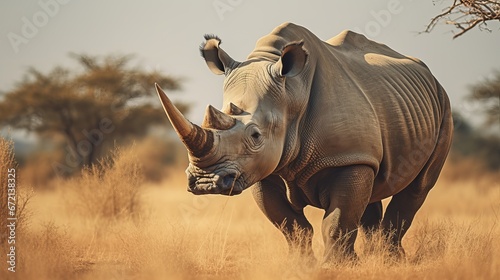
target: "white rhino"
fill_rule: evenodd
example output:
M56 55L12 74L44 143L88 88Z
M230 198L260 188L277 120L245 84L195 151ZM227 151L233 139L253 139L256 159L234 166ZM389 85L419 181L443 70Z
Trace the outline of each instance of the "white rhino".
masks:
M450 105L446 92L423 62L415 58L403 55L386 46L351 31L345 31L325 42L303 27L286 22L258 41L255 48L244 62L234 61L220 46L221 40L215 36L205 36L206 41L201 47L201 53L212 73L225 75L222 112L209 105L201 128L189 122L175 107L161 89L157 86L159 96L169 119L187 148L190 162L187 172L189 184L188 191L197 194L214 194L235 195L252 186L255 200L269 220L281 229L290 243L294 243L296 231L306 233L300 244L306 253L311 253L312 227L302 212L305 206L311 205L325 210L322 229L325 245L325 262L332 258L337 244L344 244L346 255L355 256L354 243L358 227L362 226L368 231L380 225L386 233L396 255L402 254L401 240L438 177L449 151L453 128ZM381 200L393 196L383 216Z

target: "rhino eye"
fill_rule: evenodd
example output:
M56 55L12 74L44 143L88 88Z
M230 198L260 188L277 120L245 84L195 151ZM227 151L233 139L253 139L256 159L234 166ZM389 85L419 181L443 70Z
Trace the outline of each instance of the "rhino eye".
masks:
M250 134L254 141L255 140L259 140L261 137L261 133L259 129L255 126L251 126L250 130Z
M257 131L256 131L252 133L251 137L255 139L256 140L258 140L261 136L261 134Z
M257 151L261 148L264 142L261 132L258 127L254 124L250 124L247 128L247 136L244 141L248 149L256 152Z

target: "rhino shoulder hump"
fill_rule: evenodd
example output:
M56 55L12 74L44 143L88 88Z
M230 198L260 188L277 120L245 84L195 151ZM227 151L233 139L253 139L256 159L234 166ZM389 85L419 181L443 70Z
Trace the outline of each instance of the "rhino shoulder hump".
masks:
M326 41L329 44L335 46L340 46L346 44L356 46L360 46L368 44L371 41L368 39L363 35L350 30L343 30L342 32Z

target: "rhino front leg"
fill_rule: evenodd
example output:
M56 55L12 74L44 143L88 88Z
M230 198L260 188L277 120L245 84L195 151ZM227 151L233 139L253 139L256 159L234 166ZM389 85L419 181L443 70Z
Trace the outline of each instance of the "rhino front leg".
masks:
M357 230L362 216L368 204L371 194L374 177L373 169L367 166L351 166L324 171L322 173L328 172L317 182L323 186L326 206L326 211L322 225L322 230L325 246L324 262L327 263L339 257L357 258L354 249L354 244L357 234Z
M256 202L259 207L265 215L285 236L290 248L295 248L298 246L302 253L310 257L314 258L312 247L313 228L306 218L302 210L295 209L290 203L286 194L286 187L283 181L279 176L272 175L253 185L253 195Z

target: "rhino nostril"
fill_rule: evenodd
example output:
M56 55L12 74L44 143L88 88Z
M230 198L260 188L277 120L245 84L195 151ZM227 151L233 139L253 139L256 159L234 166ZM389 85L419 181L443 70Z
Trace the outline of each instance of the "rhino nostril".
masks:
M193 188L196 184L196 177L194 176L190 173L187 174L188 184L189 188Z
M228 189L232 187L234 182L236 178L237 177L233 174L225 175L222 181L223 187L224 189Z

